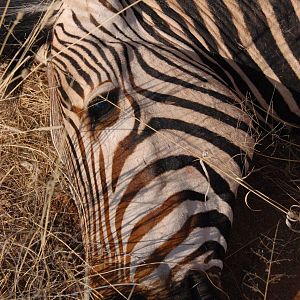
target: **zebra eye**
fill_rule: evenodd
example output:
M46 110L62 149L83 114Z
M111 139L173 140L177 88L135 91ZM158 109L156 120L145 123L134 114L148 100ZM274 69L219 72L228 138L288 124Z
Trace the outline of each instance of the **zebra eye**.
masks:
M90 119L92 128L93 129L100 123L106 122L116 110L119 110L116 106L118 102L119 96L119 91L118 87L107 92L105 92L95 97L88 105L88 115Z

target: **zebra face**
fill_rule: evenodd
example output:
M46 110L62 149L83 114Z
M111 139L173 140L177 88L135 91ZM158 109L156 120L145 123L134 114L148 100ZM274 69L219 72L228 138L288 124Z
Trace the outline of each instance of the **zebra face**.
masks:
M222 268L232 219L232 208L238 184L231 178L240 177L247 167L252 154L253 140L249 132L250 121L241 109L231 104L239 101L223 82L204 64L200 55L180 38L183 33L178 32L177 40L159 27L154 30L148 16L142 16L139 5L108 21L119 7L115 6L115 2L102 4L90 0L87 7L85 1L65 1L53 30L53 40L51 44L51 60L48 70L52 107L52 125L64 125L65 133L53 133L53 141L64 159L80 217L88 266L88 283L96 297L100 295L108 299L122 295L127 296L134 289L144 299L193 299L211 293L206 273L218 284L218 276Z

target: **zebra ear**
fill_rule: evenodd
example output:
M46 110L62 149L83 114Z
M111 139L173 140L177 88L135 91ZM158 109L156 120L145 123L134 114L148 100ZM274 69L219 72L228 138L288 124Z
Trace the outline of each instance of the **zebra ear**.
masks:
M49 43L45 43L39 48L34 57L34 61L41 65L43 66L41 67L45 67L47 66L47 62L48 56L50 49L50 45Z

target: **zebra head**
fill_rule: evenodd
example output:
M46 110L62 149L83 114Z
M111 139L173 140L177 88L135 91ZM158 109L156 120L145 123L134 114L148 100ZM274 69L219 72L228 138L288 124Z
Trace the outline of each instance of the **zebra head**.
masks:
M107 299L122 299L134 293L137 299L215 299L220 292L219 277L222 267L232 220L232 209L238 185L235 179L245 172L252 155L253 140L249 131L250 120L239 106L240 101L211 67L211 58L205 49L194 43L192 29L189 36L185 32L189 27L188 19L172 1L146 1L134 3L130 1L66 0L62 5L53 28L49 54L48 73L52 110L52 125L63 125L66 133L53 131L53 140L66 166L80 218L88 268L88 284L93 295Z

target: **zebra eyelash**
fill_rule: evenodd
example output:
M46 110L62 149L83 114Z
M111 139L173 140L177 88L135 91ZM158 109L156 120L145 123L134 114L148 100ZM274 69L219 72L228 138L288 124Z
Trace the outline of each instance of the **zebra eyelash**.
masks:
M110 121L108 120L114 115L118 115L118 113L116 113L118 100L119 100L120 93L120 89L118 88L114 88L114 89L102 93L93 98L88 105L87 112L88 110L88 116L90 120L92 130L93 129L95 129L98 124L103 124Z

